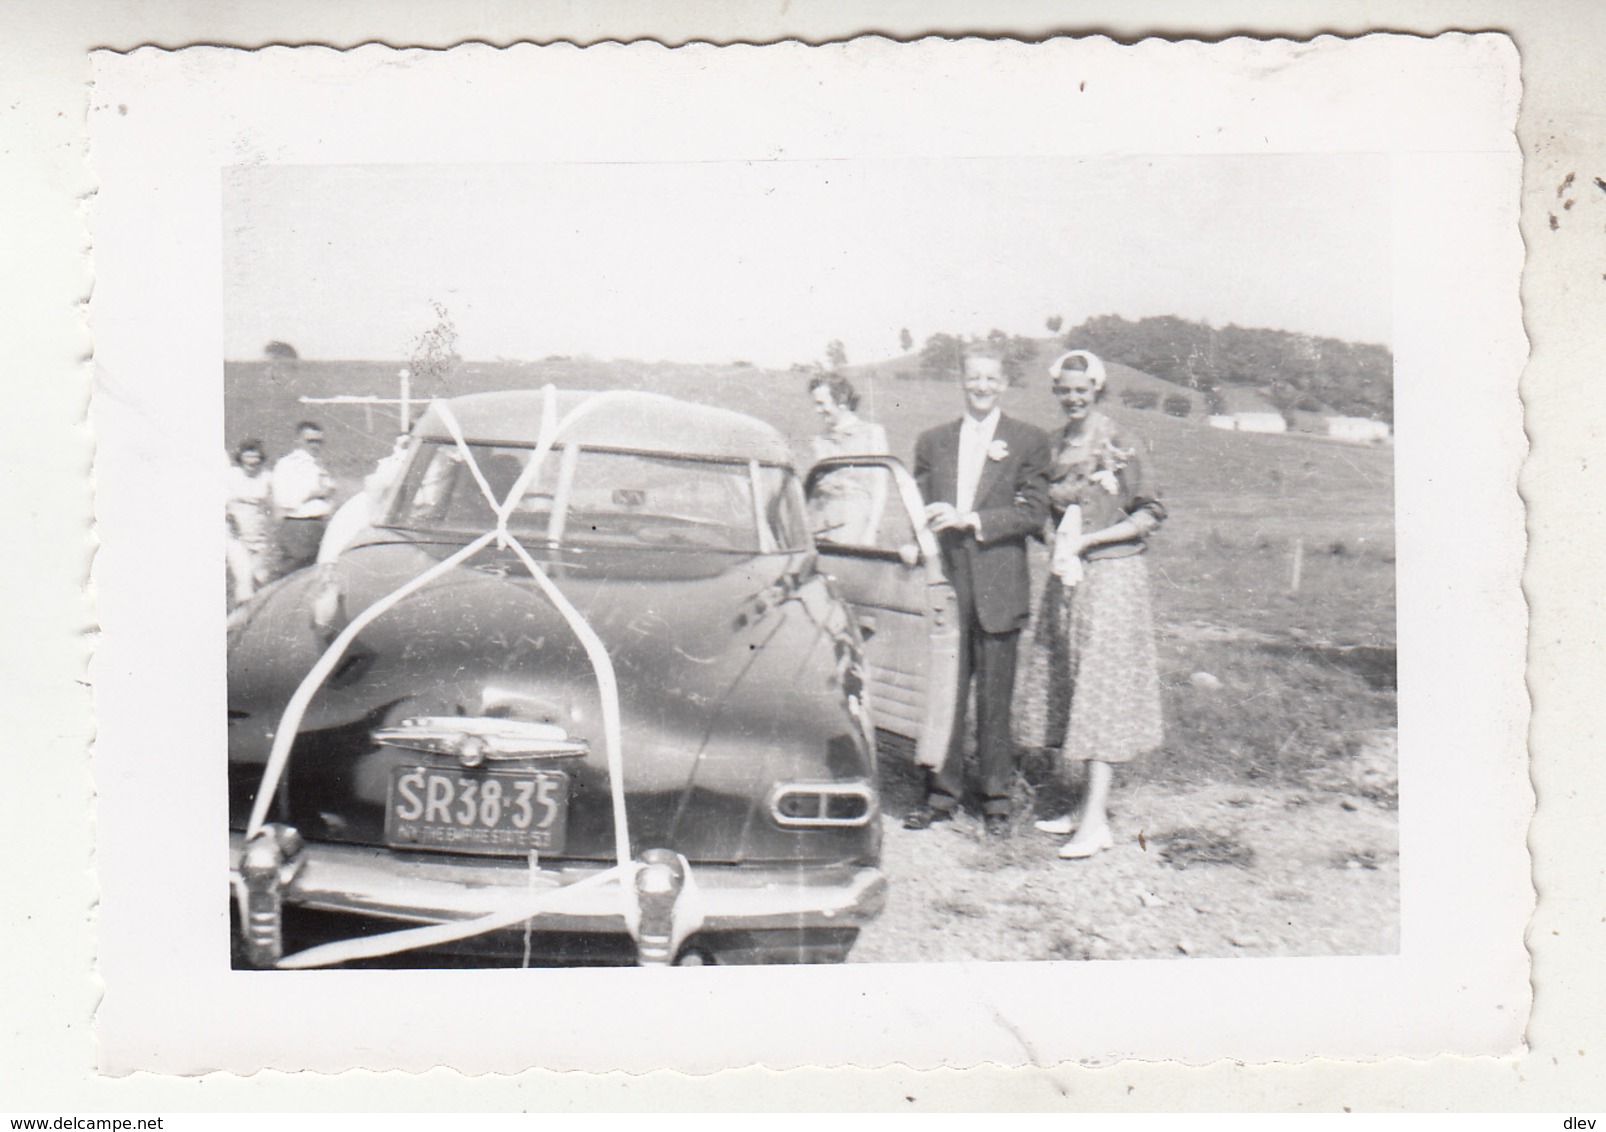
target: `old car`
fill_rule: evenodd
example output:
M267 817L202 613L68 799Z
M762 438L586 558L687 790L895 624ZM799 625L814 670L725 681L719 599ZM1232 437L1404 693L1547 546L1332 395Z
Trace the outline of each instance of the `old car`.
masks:
M850 545L810 531L810 506L781 433L752 417L649 393L559 393L551 389L468 395L434 403L417 424L408 458L339 557L269 585L229 618L228 679L231 884L236 965L285 968L341 964L839 962L884 903L876 737L901 736L926 758L945 744L953 697L925 692L952 686L953 604L911 477L887 456L831 460L808 474L816 492L845 477L874 478L882 504Z

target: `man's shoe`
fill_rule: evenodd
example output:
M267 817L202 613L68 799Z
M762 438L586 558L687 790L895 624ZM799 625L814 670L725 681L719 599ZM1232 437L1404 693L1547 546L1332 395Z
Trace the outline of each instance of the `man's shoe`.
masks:
M1011 827L1011 820L1008 815L1000 814L986 814L984 821L987 834L992 837L999 838L1007 836Z
M909 812L904 818L902 825L905 830L925 830L938 823L951 821L953 816L951 811L929 806L920 806Z

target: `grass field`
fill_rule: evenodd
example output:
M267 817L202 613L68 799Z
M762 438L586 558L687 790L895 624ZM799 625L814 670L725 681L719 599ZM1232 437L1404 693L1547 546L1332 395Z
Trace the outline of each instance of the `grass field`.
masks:
M1353 736L1393 726L1395 618L1392 449L1347 446L1303 437L1233 433L1156 412L1129 410L1111 397L1105 409L1146 446L1146 463L1160 484L1171 515L1150 552L1168 718L1168 752L1145 771L1190 781L1265 777L1302 783L1352 746ZM225 436L264 438L275 457L288 449L296 420L315 416L326 427L330 468L350 486L389 448L398 424L394 409L298 404L299 395L396 394L397 363L373 362L228 363ZM454 392L541 386L644 389L725 406L769 421L794 440L799 461L817 424L802 376L745 366L555 359L537 363L466 363L453 378ZM893 452L909 460L918 432L958 414L959 390L946 382L900 379L891 366L858 371L863 413L886 427ZM1005 411L1051 429L1061 418L1042 376L1006 394ZM1291 587L1295 548L1302 548L1300 588Z
M924 795L917 768L898 758L883 759L884 868L892 884L889 908L860 938L855 961L1079 959L1390 953L1398 949L1399 894L1394 681L1395 608L1392 450L1350 447L1301 437L1228 433L1154 412L1128 410L1112 395L1107 408L1142 444L1171 514L1150 552L1167 740L1158 754L1118 770L1112 815L1118 846L1091 861L1068 864L1055 858L1056 841L1031 831L1031 816L1062 809L1075 793L1040 756L1028 758L1012 837L989 839L971 817L923 834L901 830L896 817ZM315 416L327 428L329 462L349 488L389 449L397 424L394 410L301 406L298 395L395 394L397 363L302 363L272 369L264 363L228 364L225 437L262 436L274 457L288 450L295 420ZM766 419L793 438L800 461L817 424L802 375L731 366L555 360L465 365L455 379L456 392L516 387L637 388L723 405ZM917 433L961 411L954 385L898 378L895 365L857 371L863 412L886 427L894 453L909 459ZM1006 395L1005 410L1049 429L1061 419L1042 376ZM1299 588L1290 586L1295 547L1303 547ZM1037 549L1033 568L1043 577L1047 554ZM1157 379L1118 374L1135 387Z

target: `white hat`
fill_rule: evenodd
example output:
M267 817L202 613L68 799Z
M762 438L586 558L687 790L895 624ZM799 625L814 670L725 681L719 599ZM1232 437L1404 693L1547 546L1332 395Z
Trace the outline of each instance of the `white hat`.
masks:
M1072 359L1080 359L1084 362L1082 371L1074 370L1072 372L1086 371L1096 390L1102 390L1106 380L1106 370L1101 360L1092 352L1084 350L1072 350L1061 355L1049 366L1048 373L1052 378L1060 377L1065 370L1065 364Z

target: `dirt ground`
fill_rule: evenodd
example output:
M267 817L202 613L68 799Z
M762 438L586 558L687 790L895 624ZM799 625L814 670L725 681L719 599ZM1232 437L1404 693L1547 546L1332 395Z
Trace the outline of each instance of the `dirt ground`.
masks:
M1030 818L1063 802L1040 766L1009 838L988 840L974 816L918 834L901 830L899 818L920 800L919 772L896 752L883 757L881 788L890 906L861 936L850 961L1359 955L1397 952L1399 931L1393 453L1389 447L1359 447L1295 436L1229 432L1116 403L1106 409L1144 443L1171 516L1155 539L1149 557L1166 736L1164 749L1118 774L1113 802L1117 847L1088 861L1059 861L1059 840L1032 830ZM548 379L568 388L640 388L718 403L769 420L804 451L819 422L796 374L668 363L551 359L543 363L468 363L455 378L459 391L530 387ZM301 362L276 375L269 361L226 366L227 436L261 435L282 452L304 410L297 395L394 391L395 362ZM920 431L953 417L960 407L940 386L872 369L854 371L854 380L886 426L893 452L907 455ZM393 421L383 414L329 406L330 461L349 489L391 445ZM1008 412L1047 426L1060 418L1045 381L1012 390ZM1048 553L1032 544L1033 593L1042 593Z
M1087 861L1060 861L1055 854L1065 839L1039 833L1019 814L1008 837L990 839L972 814L922 832L904 831L898 818L920 793L913 767L885 767L885 869L891 882L888 908L861 936L850 962L1299 956L1388 954L1399 950L1398 814L1392 803L1345 784L1314 790L1269 785L1207 784L1189 788L1144 784L1136 767L1119 778L1111 807L1117 846ZM1378 745L1373 744L1370 773L1376 774Z

